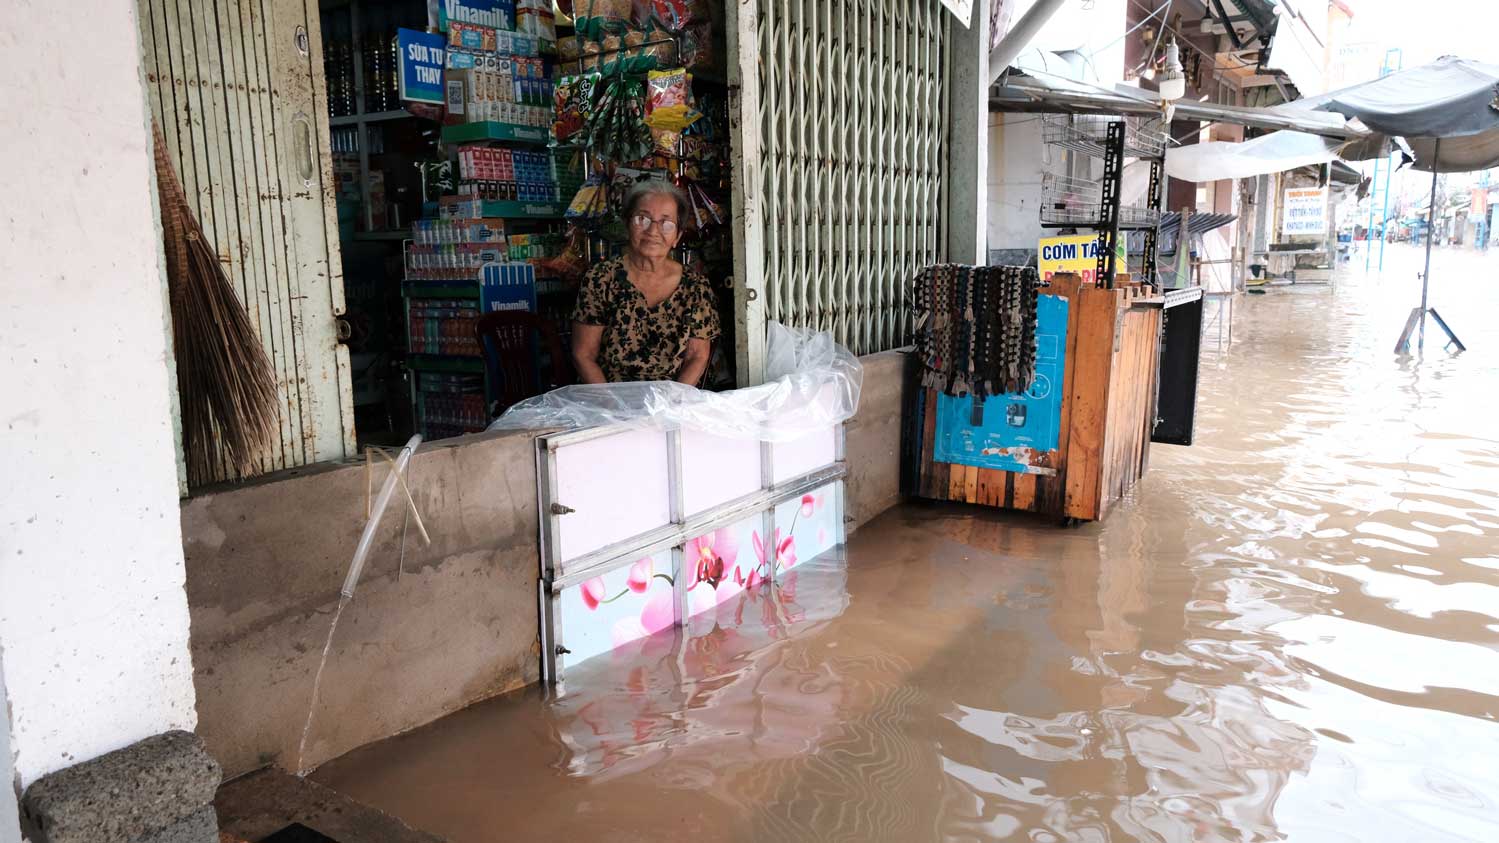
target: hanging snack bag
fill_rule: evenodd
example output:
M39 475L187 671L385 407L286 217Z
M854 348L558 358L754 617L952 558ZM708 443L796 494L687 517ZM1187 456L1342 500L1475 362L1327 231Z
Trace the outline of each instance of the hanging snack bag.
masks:
M563 77L557 84L554 94L554 114L553 133L557 144L567 144L585 129L591 107L594 89L600 77L596 73Z
M653 128L677 131L681 131L701 117L692 101L690 74L683 68L650 72L646 122Z
M679 32L692 22L692 4L686 0L652 0L653 12L653 18L658 25L672 32Z
M592 153L604 159L614 161L634 161L650 153L653 143L649 128L644 122L644 90L638 79L622 75L611 77L602 85L587 123L586 143Z
M677 145L682 136L680 132L672 130L652 127L651 132L654 144L654 150L656 154L675 156L677 152Z
M717 62L712 35L711 23L704 22L691 25L681 34L681 56L682 64L690 68L713 68Z
M626 27L635 16L635 0L574 0L575 24L577 31L596 39L604 32L619 31Z
M599 219L608 208L608 191L598 176L589 178L574 196L565 213L567 219L582 222Z

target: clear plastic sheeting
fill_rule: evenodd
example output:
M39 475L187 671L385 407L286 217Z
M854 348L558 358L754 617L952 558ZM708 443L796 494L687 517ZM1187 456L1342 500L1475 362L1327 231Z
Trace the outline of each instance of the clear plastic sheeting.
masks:
M759 386L721 392L710 392L680 383L662 381L569 386L517 403L491 424L489 430L570 430L609 425L697 429L720 437L780 442L793 440L845 421L856 413L862 385L862 365L849 350L837 344L830 333L787 327L772 321L768 326L767 382Z

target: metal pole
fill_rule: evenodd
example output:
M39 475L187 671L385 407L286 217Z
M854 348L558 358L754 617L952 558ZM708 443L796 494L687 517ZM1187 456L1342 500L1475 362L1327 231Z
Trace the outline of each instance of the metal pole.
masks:
M1435 141L1435 147L1432 165L1433 169L1430 206L1429 211L1425 263L1425 270L1422 277L1423 281L1421 308L1423 324L1425 313L1428 307L1428 294L1431 257L1434 233L1434 221L1436 205L1439 158L1440 152L1440 137Z
M1066 0L1038 0L1014 26L990 53L987 75L989 85L993 85L1008 66L1029 44L1053 15L1057 11L1063 6ZM981 18L986 16L981 9L977 16Z

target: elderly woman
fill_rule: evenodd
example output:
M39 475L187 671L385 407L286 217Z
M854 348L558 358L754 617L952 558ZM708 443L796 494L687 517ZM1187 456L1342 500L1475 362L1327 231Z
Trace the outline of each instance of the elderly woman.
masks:
M667 181L652 179L635 184L625 196L624 215L630 241L622 257L598 264L590 270L579 292L573 330L573 357L582 383L673 380L696 386L702 379L709 361L712 341L720 334L713 290L702 275L688 271L669 255L681 237L681 222L689 207L684 193Z

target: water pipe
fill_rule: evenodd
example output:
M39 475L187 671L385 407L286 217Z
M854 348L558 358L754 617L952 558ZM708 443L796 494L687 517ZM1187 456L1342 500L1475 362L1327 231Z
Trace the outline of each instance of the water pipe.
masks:
M422 436L418 434L411 437L395 460L395 464L381 488L355 550L352 562L340 592L344 599L350 599L358 582L374 539L375 531L399 481L400 476L405 470L413 453L422 440Z

